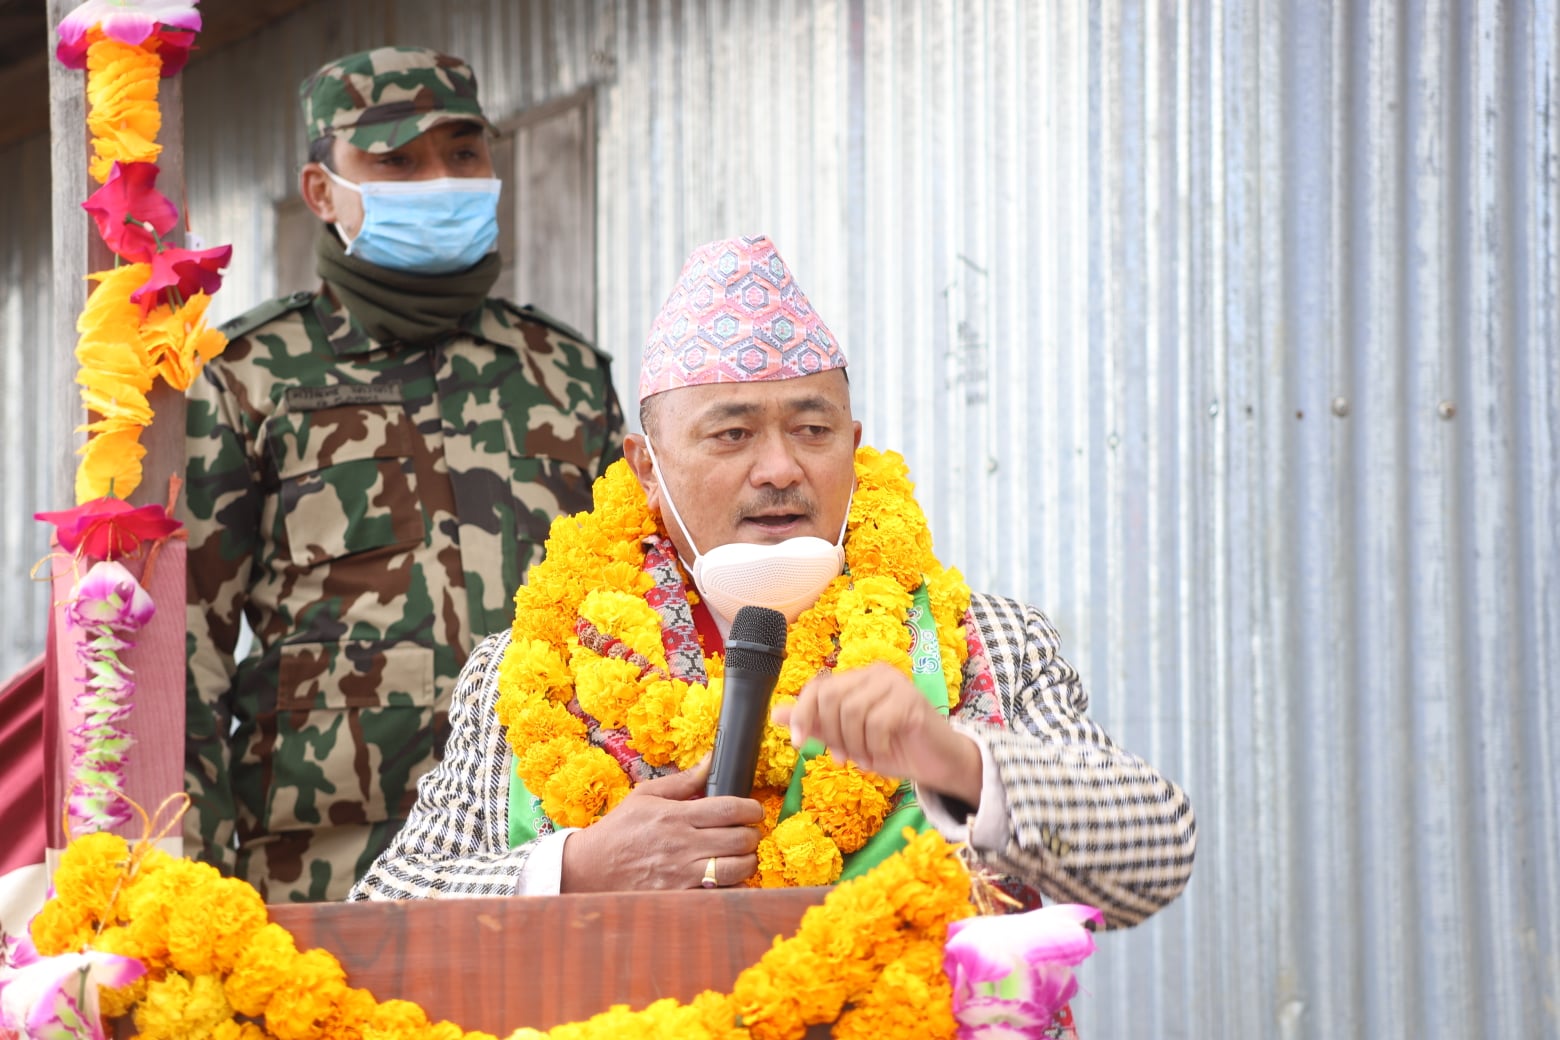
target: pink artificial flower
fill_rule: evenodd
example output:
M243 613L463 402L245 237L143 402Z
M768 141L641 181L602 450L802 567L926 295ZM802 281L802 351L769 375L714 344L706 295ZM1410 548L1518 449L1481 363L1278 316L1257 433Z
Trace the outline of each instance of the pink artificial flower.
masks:
M41 1040L106 1040L99 1009L99 987L116 988L127 985L145 973L145 965L132 958L91 950L52 957L40 957L28 936L5 940L4 960L0 962L0 1030L12 1030L18 1035Z
M126 164L115 162L107 181L81 205L92 217L103 240L116 255L129 262L150 262L157 253L159 236L167 235L178 223L178 208L154 187L160 169L156 164L141 162Z
M1095 946L1089 923L1103 925L1103 914L1094 908L1077 904L1060 904L1021 914L973 917L949 925L943 967L952 984L952 1011L959 1024L959 1040L999 1040L1037 1035L1038 1030L1045 1028L1078 990L1072 968L1093 953Z
M144 541L156 541L171 536L182 526L179 521L169 516L162 505L135 507L113 496L103 496L69 510L34 513L35 518L55 525L60 546L67 552L80 554L90 560L99 561L125 557L136 551Z
M176 290L180 303L201 291L212 296L220 287L222 279L220 272L230 261L233 246L228 245L202 250L175 248L166 249L152 257L152 273L146 282L130 296L131 301L140 304L144 314L162 298L170 288Z
M116 561L99 561L73 586L66 609L68 620L77 627L104 625L123 631L133 631L144 626L155 613L155 605L147 592L127 569Z
M87 50L91 43L90 30L97 25L104 36L133 46L142 45L155 34L154 47L163 58L162 77L172 76L182 69L193 41L193 34L201 29L201 18L196 8L199 0L86 0L63 18L57 29L60 40L56 50L56 58L70 68L85 68Z

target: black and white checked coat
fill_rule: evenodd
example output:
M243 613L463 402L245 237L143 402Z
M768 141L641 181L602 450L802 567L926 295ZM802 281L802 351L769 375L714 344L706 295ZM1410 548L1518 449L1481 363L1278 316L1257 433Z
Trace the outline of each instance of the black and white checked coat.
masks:
M1196 839L1194 815L1185 793L1141 759L1117 746L1087 714L1088 699L1075 671L1059 654L1059 635L1040 611L1011 600L976 593L971 608L986 645L1007 726L1002 729L964 723L959 728L977 740L995 764L1008 807L1007 840L999 847L977 849L983 862L997 872L1023 878L1052 901L1086 903L1102 910L1110 927L1134 925L1170 902L1190 879ZM409 822L352 891L350 899L373 899L510 895L515 891L530 847L508 848L508 748L495 712L499 666L510 637L505 633L489 637L477 646L460 675L450 711L452 733L442 762L422 778ZM919 792L932 821L951 819L932 794ZM966 839L963 824L943 828L950 839Z

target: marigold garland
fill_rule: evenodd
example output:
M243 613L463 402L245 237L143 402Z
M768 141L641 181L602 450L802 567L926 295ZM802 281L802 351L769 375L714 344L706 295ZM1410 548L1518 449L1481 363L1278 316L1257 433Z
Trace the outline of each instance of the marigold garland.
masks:
M257 891L241 880L223 878L207 865L169 856L146 842L133 847L118 836L98 832L68 845L54 879L55 894L31 923L31 939L44 957L92 949L135 957L148 971L129 986L100 992L105 1016L131 1015L139 1035L156 1040L200 1035L225 1040L303 1040L308 1037L376 1040L498 1040L490 1033L465 1031L452 1022L431 1022L418 1004L398 999L379 1000L367 991L351 987L337 958L325 950L298 950L290 933L268 919ZM707 991L685 1005L667 998L636 1011L618 1005L588 1020L543 1031L521 1027L508 1040L591 1040L618 1036L703 1037L718 1040L795 1040L812 1024L834 1022L837 1038L900 1035L951 1038L955 1030L941 955L949 924L971 915L969 876L953 847L936 833L907 834L907 846L863 876L837 885L820 905L807 909L794 936L776 941L760 960L740 973L730 994Z
M620 460L595 483L593 510L553 521L543 560L517 593L512 642L501 663L497 712L516 756L517 774L558 827L587 827L623 799L632 784L610 753L590 743L578 710L608 729L627 728L630 747L652 766L691 767L712 747L722 691L722 656L706 655L707 685L669 676L658 614L644 597L654 583L646 571L642 542L658 528L632 471ZM958 704L967 645L961 628L971 593L956 570L942 567L931 551L931 536L901 455L864 446L855 453L856 487L847 527L846 570L788 630L787 653L774 695L782 704L821 671L850 669L883 660L911 675L911 636L905 618L924 580L939 642L950 707ZM764 827L758 872L749 883L769 887L831 883L841 875L842 854L859 850L884 822L898 781L871 776L822 754L810 763L803 780L804 811L781 825ZM789 784L798 758L785 729L769 724L760 751L755 797L763 799ZM581 643L580 622L628 650L624 657L607 656Z

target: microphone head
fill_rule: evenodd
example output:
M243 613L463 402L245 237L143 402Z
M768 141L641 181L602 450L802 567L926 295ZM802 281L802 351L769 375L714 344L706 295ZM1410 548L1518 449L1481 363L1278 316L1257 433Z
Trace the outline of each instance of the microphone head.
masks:
M778 677L784 656L787 634L787 621L780 611L758 606L744 606L738 610L725 643L727 651L726 666Z

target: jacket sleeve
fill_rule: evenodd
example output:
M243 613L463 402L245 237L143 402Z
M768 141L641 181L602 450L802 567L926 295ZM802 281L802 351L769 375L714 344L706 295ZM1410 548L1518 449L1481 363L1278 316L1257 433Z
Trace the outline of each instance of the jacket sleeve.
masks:
M180 509L188 537L186 621L186 713L185 788L192 802L183 822L187 853L232 874L235 856L233 842L236 808L230 780L231 693L235 669L234 653L239 637L258 546L264 492L251 449L250 432L239 401L224 383L222 366L213 364L205 369L188 390L185 487Z
M1187 795L1145 761L1116 745L1105 731L1087 715L1088 700L1075 670L1060 656L1059 634L1038 610L994 597L976 596L971 610L987 646L1006 722L1005 728L960 724L982 747L983 757L995 763L1009 815L1004 845L976 849L982 860L999 872L1026 879L1051 900L1089 904L1103 911L1108 927L1134 926L1173 900L1189 881L1196 843L1195 819Z
M495 710L500 664L511 637L506 631L481 641L467 660L453 694L450 713L451 735L442 761L419 781L417 799L408 821L347 897L352 900L387 900L452 896L506 896L519 890L532 843L515 848L508 846L508 751Z

